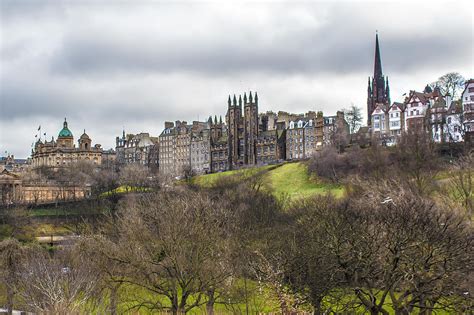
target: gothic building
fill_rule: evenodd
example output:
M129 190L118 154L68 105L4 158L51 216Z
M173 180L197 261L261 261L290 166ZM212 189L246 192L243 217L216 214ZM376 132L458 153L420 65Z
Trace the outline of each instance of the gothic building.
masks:
M368 119L367 124L370 127L372 124L371 118L373 113L377 106L389 108L388 107L390 104L390 91L389 87L388 78L383 75L382 69L380 49L379 45L378 34L376 34L375 54L374 67L374 73L373 77L368 79L368 87L367 110L367 115Z
M239 95L238 104L235 94L232 102L229 94L228 101L228 108L226 117L226 121L228 126L229 158L229 165L231 169L239 167L243 165L256 165L256 142L259 132L258 101L258 96L255 92L255 99L253 96L251 91L248 98L245 92L243 98Z

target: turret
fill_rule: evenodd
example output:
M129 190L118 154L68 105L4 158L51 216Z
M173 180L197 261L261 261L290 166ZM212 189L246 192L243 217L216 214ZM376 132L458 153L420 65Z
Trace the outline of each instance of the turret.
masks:
M247 99L246 92L244 92L244 96L243 99L244 105L247 104Z
M237 101L236 96L234 93L233 101L233 105L236 106L237 105Z
M229 94L228 101L228 105L230 108L231 104L231 97Z
M249 93L249 103L253 103L253 98L251 90Z
M240 94L239 96L239 107L243 106L242 105L242 98Z
M258 96L256 91L255 93L255 104L259 105L258 104Z

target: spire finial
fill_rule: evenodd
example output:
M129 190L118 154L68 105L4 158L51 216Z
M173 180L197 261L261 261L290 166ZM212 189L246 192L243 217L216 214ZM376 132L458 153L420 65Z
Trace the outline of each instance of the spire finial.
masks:
M236 96L234 93L233 101L233 105L237 105L237 101Z
M253 98L251 90L249 93L249 102L252 103L253 102Z
M228 105L231 106L231 97L229 93L228 100Z

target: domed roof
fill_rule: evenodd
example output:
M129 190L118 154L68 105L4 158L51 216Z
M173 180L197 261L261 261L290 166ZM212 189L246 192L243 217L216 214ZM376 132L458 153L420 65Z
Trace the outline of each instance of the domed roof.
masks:
M63 129L59 132L58 137L73 137L73 136L72 132L68 129L68 125L67 124L66 117L63 125Z
M80 139L90 139L90 138L86 133L84 128L84 132L80 137Z

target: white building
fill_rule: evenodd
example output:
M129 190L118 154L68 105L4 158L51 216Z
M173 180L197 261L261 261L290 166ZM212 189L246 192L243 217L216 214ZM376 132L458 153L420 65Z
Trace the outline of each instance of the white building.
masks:
M464 131L470 134L474 133L474 79L471 79L465 82L465 88L462 94L462 103L463 117Z

